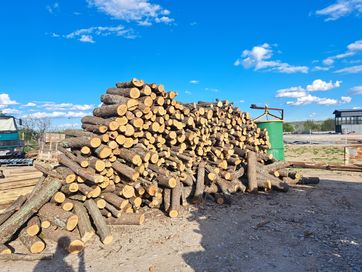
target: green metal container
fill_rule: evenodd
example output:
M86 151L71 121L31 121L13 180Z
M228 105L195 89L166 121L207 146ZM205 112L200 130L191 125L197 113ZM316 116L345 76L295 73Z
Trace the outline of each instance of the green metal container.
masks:
M273 155L275 159L280 161L285 159L284 158L284 153L283 132L283 121L281 120L257 120L255 122L260 129L267 129L271 146L271 147L268 151L268 153Z

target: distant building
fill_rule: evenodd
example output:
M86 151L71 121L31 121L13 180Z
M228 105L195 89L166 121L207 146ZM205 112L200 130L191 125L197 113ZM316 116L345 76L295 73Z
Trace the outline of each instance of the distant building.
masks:
M336 110L332 113L335 114L335 129L336 133L345 133L358 132L362 132L362 109L358 109L360 110Z

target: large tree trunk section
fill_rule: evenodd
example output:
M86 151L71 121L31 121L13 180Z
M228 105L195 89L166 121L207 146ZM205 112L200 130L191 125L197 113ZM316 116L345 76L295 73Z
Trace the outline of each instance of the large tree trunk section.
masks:
M110 230L105 221L97 206L93 200L89 200L85 201L85 207L87 208L88 212L90 215L96 228L97 233L100 238L101 242L104 244L109 244L113 241L113 237Z
M16 231L36 212L47 202L48 202L55 192L59 190L62 184L60 180L55 179L51 178L48 178L44 181L43 185L35 195L24 204L20 210L15 213L6 221L0 226L0 234L1 232L0 240L0 244L5 243L10 240Z

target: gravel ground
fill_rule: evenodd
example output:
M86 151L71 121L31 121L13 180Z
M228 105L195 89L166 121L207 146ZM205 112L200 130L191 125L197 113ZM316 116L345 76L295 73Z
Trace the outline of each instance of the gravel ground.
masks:
M300 186L292 189L287 193L261 193L257 195L234 195L232 204L219 206L209 202L203 206L185 209L181 217L176 219L169 219L158 211L153 211L146 215L146 223L142 226L118 227L114 230L115 240L111 246L103 246L96 238L89 243L84 253L77 255L66 255L62 249L56 249L55 257L49 261L27 262L10 262L0 261L0 271L151 271L305 271L362 271L362 200L362 174L324 172L312 170L305 170L306 176L319 176L324 178L317 187ZM55 245L51 245L47 250L51 251Z

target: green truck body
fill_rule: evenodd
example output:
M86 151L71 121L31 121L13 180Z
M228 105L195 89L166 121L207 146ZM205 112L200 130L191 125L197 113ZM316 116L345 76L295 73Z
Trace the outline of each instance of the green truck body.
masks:
M16 120L13 116L8 116L0 115L0 158L24 158L24 142L20 138L19 132Z

